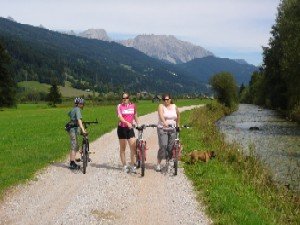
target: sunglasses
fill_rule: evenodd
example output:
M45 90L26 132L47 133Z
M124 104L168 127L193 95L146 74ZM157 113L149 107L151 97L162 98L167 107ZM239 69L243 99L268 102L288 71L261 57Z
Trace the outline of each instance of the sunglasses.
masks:
M171 99L165 99L167 98L163 99L165 101L166 101Z
M129 97L124 97L121 99L129 99Z

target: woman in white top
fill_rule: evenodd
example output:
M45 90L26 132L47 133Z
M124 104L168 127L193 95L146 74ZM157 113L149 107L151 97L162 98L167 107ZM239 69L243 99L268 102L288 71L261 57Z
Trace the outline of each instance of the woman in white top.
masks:
M157 158L157 162L156 171L161 171L161 163L162 159L165 159L167 150L170 153L176 137L176 133L174 132L167 132L162 128L166 128L170 125L171 125L175 127L179 127L180 119L180 114L178 109L176 105L172 103L171 97L170 94L165 94L162 96L163 104L159 104L158 109L158 119L159 119L157 131L158 135L159 147Z

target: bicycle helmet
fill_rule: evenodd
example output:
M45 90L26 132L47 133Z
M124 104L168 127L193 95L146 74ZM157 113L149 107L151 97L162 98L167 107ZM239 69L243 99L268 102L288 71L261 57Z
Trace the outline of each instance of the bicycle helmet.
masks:
M74 99L74 103L77 105L80 104L84 104L84 100L85 99L81 98L78 97Z

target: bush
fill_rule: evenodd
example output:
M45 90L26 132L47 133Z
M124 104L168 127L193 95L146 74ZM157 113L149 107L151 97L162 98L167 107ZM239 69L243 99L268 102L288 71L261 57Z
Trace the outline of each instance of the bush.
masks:
M212 87L216 94L218 101L225 105L225 106L230 108L232 109L236 108L236 107L238 103L238 99L237 86L236 82L231 74L226 72L222 72L213 76L210 81L210 83Z

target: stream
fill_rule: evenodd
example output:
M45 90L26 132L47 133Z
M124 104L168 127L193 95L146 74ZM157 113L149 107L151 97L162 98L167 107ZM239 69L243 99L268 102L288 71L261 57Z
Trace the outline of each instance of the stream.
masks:
M287 121L275 111L261 108L259 106L247 104L240 104L238 110L230 115L222 118L216 123L222 133L224 133L227 141L231 142L237 142L242 146L242 150L245 155L255 154L271 172L274 178L278 183L282 184L295 191L300 191L300 127L297 123Z

